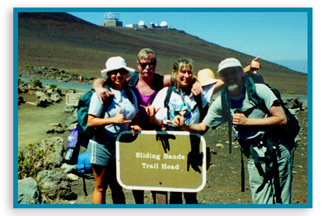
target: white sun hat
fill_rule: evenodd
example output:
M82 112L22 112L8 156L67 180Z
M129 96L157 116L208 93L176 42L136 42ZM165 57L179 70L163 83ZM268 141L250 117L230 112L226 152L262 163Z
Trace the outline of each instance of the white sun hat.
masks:
M108 72L120 69L122 69L122 68L128 71L129 72L133 72L136 70L132 68L126 66L126 62L122 57L118 56L116 57L111 57L107 60L105 66L106 64L106 69L103 69L101 72L101 76L106 79L108 78L107 74Z
M220 62L220 64L219 64L217 73L218 73L223 70L227 68L236 67L241 67L242 69L242 66L239 60L238 60L234 58L228 58Z
M215 78L213 71L211 69L205 68L207 69L203 69L199 71L198 72L197 78L199 82L202 85L200 86L205 86L216 83L216 82L220 80L216 79Z

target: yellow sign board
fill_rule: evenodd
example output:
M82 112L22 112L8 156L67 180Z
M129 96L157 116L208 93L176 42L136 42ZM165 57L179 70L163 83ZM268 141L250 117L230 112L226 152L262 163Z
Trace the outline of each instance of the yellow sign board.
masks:
M194 192L198 192L205 186L206 180L206 146L204 138L200 135L187 132L175 131L143 131L139 133L133 134L129 131L123 131L117 138L116 145L117 179L121 186L127 189L144 190L171 191Z
M84 95L81 93L67 93L66 96L66 104L69 105L77 106L79 101L79 99Z

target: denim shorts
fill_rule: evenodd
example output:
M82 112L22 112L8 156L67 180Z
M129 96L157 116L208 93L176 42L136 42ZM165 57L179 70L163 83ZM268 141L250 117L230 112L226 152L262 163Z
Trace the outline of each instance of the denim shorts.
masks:
M101 144L93 140L90 140L88 146L87 151L89 155L91 165L92 164L94 164L104 166L108 166L108 164L116 162L115 161L115 142L111 143Z

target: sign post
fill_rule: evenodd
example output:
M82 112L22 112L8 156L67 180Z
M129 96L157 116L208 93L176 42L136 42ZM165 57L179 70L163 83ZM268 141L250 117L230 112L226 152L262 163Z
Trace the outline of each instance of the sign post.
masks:
M133 190L146 190L168 192L168 191L189 192L198 192L204 188L206 181L206 146L204 138L200 135L187 132L175 131L144 131L133 134L129 131L124 131L117 137L116 146L117 176L117 180L122 187ZM156 198L163 202L166 198L165 193L158 192Z

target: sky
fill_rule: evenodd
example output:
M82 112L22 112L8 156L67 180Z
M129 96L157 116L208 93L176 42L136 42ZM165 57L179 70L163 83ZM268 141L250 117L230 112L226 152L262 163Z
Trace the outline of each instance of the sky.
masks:
M162 21L166 21L169 27L173 27L212 43L244 53L254 56L261 56L261 58L287 67L300 72L307 73L307 55L308 29L309 23L307 14L305 10L297 11L293 8L289 8L284 10L274 9L247 9L229 10L225 8L221 9L211 9L205 10L197 8L189 11L181 12L181 10L173 8L173 10L165 9L160 9L153 11L155 9L132 9L129 11L115 9L111 10L106 10L101 8L99 12L69 12L71 14L99 26L105 19L104 15L109 12L117 13L124 26L127 24L137 24L142 20L148 25L152 22L159 25Z

